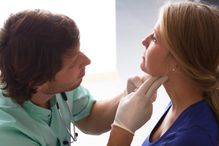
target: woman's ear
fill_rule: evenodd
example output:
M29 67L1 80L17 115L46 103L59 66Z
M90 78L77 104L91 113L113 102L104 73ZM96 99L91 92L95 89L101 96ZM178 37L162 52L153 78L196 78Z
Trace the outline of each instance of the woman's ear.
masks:
M168 62L167 71L167 75L173 72L176 72L179 68L179 66L173 56L173 55L170 54L172 53L168 53L168 58L167 56Z

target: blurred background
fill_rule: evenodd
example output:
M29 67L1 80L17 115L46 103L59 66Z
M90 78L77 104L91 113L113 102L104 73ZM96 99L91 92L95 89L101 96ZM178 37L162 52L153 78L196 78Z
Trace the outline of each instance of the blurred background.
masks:
M158 15L159 8L166 0L91 0L93 1L85 0L7 0L0 7L0 28L9 15L18 11L29 9L43 9L51 11L53 13L62 13L72 18L76 23L80 29L81 43L81 49L91 60L91 65L87 66L86 75L82 83L82 85L89 89L90 91L97 100L101 100L111 98L124 90L126 85L127 78L136 75L142 75L144 74L139 67L142 60L142 55L144 51L144 48L141 43L144 38L152 31ZM157 100L154 104L154 112L151 120L135 133L135 136L132 145L133 146L141 145L152 129L162 114L169 101L165 91L162 86L158 91L158 96ZM106 145L109 136L109 132L96 136L87 135L82 133L77 129L79 134L78 141L71 145L83 146L90 144L95 146Z
M98 61L102 62L101 66L105 66L104 61L110 61L115 62L115 71L110 72L114 74L99 74L97 78L93 76L88 74L84 80L83 85L86 86L97 99L102 99L111 98L120 92L124 90L126 83L126 79L134 75L144 75L140 68L140 64L142 60L142 56L144 51L144 48L141 43L146 36L153 31L153 27L157 19L160 6L166 1L164 0L115 0L115 19L115 36L112 36L111 41L110 40L100 48L106 50L107 48L111 50L115 49L114 55L107 59L108 55L104 56L107 58ZM158 89L158 97L154 105L154 109L153 114L150 120L141 128L136 132L131 146L140 146L151 131L154 126L159 119L168 103L169 103L169 99L163 87ZM109 132L99 136L95 136L85 135L79 132L78 142L74 145L80 144L80 146L83 146L89 143L93 145L106 145L109 136ZM96 41L102 41L99 39L105 39L109 36L106 32L104 35L99 37ZM108 44L109 45L115 41L115 48L108 48ZM102 26L106 29L104 31L109 29L113 26ZM96 58L100 55L97 51L96 53ZM91 64L88 68L93 68L91 67L96 64ZM102 24L102 20L97 22ZM101 12L103 16L105 12ZM109 1L113 4L112 0ZM89 78L91 80L85 80Z

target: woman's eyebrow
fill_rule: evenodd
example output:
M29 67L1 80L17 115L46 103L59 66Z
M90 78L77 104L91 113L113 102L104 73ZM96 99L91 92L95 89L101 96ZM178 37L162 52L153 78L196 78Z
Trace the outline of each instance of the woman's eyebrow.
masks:
M154 29L154 33L158 41L160 41L160 35L158 31L156 30L158 29Z

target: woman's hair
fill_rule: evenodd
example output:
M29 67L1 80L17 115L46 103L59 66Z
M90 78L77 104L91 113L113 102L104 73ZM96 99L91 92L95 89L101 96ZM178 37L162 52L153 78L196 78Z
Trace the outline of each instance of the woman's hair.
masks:
M67 53L76 48L79 43L79 31L74 21L66 16L63 15L53 14L47 11L39 10L27 10L12 15L7 19L3 27L0 32L0 61L1 79L2 87L6 96L9 96L16 101L21 104L25 101L31 98L34 93L36 93L36 87L48 81L53 79L56 73L61 69L63 62L63 58Z
M185 1L178 2L168 3L162 7L160 18L160 25L161 37L169 49L170 53L176 61L178 65L185 74L189 76L192 80L196 82L198 86L201 90L204 98L208 100L219 121L219 10L212 6L206 5L201 3Z

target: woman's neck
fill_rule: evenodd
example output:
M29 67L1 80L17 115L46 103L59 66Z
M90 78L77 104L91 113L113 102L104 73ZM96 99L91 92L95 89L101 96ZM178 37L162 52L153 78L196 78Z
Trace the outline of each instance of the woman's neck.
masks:
M168 81L165 84L164 82L164 87L171 100L173 106L172 110L177 113L179 114L191 105L203 99L202 94L198 87L192 80L185 76L181 73L177 73L169 77Z

